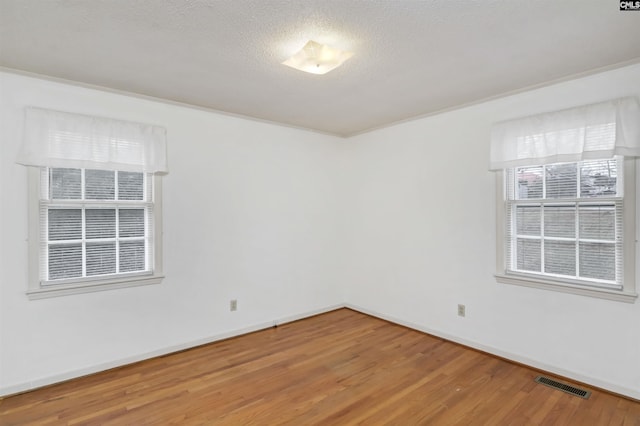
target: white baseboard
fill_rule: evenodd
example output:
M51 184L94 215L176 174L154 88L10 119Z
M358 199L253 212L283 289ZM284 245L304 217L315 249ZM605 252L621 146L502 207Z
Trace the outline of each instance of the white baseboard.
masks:
M640 390L633 389L621 386L579 373L550 365L496 348L473 341L461 338L411 322L406 321L353 304L347 303L344 307L378 318L422 332L484 352L531 367L584 383L590 385L621 395L627 396L636 400L640 400Z
M59 374L49 376L28 382L7 386L0 386L0 397L3 397L32 390L53 384L115 368L156 357L218 341L269 328L275 325L280 325L324 313L345 307L344 303L284 317L277 318L268 322L264 322L195 340L174 345L100 364Z
M406 321L353 304L348 303L333 305L328 307L284 317L207 337L179 344L89 367L42 378L32 381L15 385L0 387L0 397L11 395L76 378L156 357L225 339L269 328L278 325L284 324L345 307L350 309L422 332L503 358L551 373L587 384L638 400L640 400L640 391L624 387L568 370L560 368L473 341L467 340L414 323Z

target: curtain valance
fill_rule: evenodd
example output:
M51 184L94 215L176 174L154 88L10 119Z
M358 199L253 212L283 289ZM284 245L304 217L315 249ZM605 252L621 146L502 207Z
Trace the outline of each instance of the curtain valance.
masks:
M32 107L28 107L25 112L24 135L23 142L17 162L29 166L75 168L106 169L164 174L168 173L166 149L166 131L163 127L145 124L91 116Z
M490 170L497 170L519 166L546 164L560 162L571 162L589 159L599 159L610 158L615 155L640 157L640 105L635 97L627 97L579 107L536 115L498 123L493 126L491 138Z

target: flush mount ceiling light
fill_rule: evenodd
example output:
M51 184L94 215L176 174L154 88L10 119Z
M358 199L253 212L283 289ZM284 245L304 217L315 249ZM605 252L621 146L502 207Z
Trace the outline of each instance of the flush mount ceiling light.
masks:
M315 74L324 74L338 67L353 55L353 53L339 50L310 40L302 49L289 59L283 62L283 64L302 71Z

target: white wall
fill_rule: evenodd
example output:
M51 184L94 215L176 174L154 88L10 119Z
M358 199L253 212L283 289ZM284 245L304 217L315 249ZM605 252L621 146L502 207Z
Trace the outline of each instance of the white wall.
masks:
M202 342L321 311L343 303L346 295L338 285L336 207L334 194L339 183L338 138L213 113L6 73L0 73L0 196L0 378L0 394L11 393ZM164 253L166 280L158 285L31 301L27 300L27 168L14 163L21 139L22 113L27 105L163 125L167 128L170 172L164 179ZM238 312L229 312L229 299L238 299Z
M352 173L347 185L354 197L342 226L350 231L348 247L351 265L345 278L350 284L347 302L356 308L519 361L640 399L640 302L630 304L496 283L493 275L495 266L495 180L488 167L490 125L497 121L630 95L640 96L640 64L629 67L555 85L380 130L351 139L348 154ZM457 303L466 304L466 318L457 317Z
M10 393L248 330L348 303L358 309L640 399L640 306L496 283L493 277L495 261L495 192L493 175L487 171L490 127L494 121L633 94L640 96L640 64L536 90L376 131L347 140L161 103L0 72L0 348L0 394ZM159 285L33 301L27 301L27 209L25 168L14 163L21 137L22 111L25 104L163 125L168 128L170 174L164 178L165 282ZM457 303L467 304L467 318L456 317ZM228 301L237 297L240 311L229 313Z

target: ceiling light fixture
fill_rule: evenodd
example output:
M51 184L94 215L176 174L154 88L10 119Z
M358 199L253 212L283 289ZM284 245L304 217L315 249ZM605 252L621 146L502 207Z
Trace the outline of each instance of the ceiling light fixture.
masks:
M339 50L310 40L300 51L282 63L283 64L302 71L315 74L324 74L336 68L342 64L353 55L353 53Z

